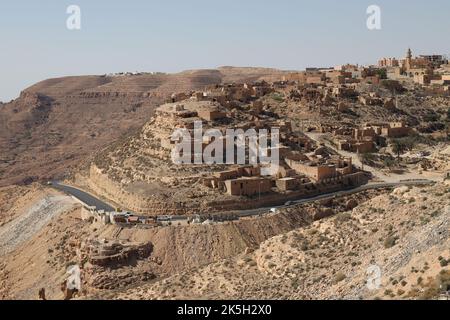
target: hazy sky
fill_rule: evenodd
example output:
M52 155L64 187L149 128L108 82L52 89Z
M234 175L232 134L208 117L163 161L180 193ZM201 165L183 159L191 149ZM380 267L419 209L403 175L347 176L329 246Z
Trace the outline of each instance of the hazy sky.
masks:
M5 101L17 97L20 91L33 83L47 78L69 75L96 74L125 71L159 71L174 72L187 69L212 68L225 65L274 67L284 69L303 69L308 66L332 66L345 63L374 63L382 56L404 56L407 48L411 47L416 54L433 53L450 53L450 0L341 0L316 0L312 1L292 0L229 0L225 1L203 0L141 0L114 1L98 0L38 0L0 0L0 100ZM382 31L369 31L366 26L366 8L372 4L378 4L382 10ZM66 28L67 7L73 4L81 7L81 31L71 31Z

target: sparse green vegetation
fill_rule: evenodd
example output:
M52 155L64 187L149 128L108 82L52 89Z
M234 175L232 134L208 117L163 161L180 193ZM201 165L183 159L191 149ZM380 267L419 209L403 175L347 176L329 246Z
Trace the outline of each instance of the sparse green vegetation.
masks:
M346 275L345 274L341 272L337 272L334 277L334 282L337 283L338 283L346 279Z
M395 246L398 240L398 237L391 235L386 238L384 242L384 246L386 249L391 248Z
M391 140L391 144L393 152L397 155L397 159L399 160L401 155L402 154L407 151L413 149L417 142L417 139L408 136L408 137L393 139Z
M417 282L420 288L415 287L408 293L408 297L421 299L426 300L436 299L440 294L449 291L450 287L450 270L443 270L434 278L428 278L428 282L424 282L423 279Z
M282 102L284 101L284 97L279 93L273 93L271 96L272 99L278 102Z
M439 262L441 267L447 267L449 265L449 261L450 259L448 260L442 257L439 257Z

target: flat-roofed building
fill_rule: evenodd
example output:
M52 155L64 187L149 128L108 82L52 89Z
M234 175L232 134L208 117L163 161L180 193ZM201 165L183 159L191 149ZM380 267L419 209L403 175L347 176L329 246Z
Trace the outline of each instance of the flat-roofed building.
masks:
M284 177L286 178L281 178L277 180L276 179L276 184L277 188L281 191L285 191L292 190L296 189L298 186L298 181L296 178L290 177Z
M270 192L272 187L272 181L268 179L256 177L241 177L243 178L234 179L225 181L225 183L227 194L234 196L253 196L258 194L262 194Z

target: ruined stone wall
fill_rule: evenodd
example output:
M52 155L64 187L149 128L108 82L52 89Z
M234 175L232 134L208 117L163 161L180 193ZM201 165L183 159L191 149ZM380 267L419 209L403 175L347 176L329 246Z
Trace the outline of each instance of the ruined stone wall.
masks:
M392 138L397 138L406 136L412 133L412 129L409 127L392 127L388 128L383 128L382 133L382 135Z
M336 168L333 166L315 166L317 167L307 165L290 160L287 160L288 165L293 169L299 173L305 174L307 176L317 181L328 178L336 176Z
M225 182L227 189L227 193L230 195L246 195L250 196L258 194L263 194L269 192L271 188L271 181L267 179L261 179L245 179L229 180Z

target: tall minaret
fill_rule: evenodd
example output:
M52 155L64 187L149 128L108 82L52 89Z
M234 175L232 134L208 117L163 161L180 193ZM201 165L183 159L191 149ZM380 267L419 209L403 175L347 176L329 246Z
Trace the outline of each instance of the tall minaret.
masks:
M406 58L412 59L412 52L410 48L408 48L407 54Z
M406 70L410 70L412 67L412 52L410 48L408 48L408 49L405 62L405 66Z

